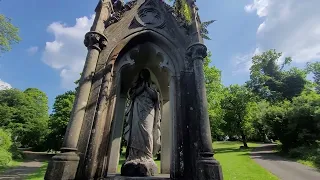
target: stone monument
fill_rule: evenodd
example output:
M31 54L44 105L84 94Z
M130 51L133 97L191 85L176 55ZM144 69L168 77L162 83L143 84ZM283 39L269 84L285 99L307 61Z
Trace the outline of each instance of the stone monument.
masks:
M60 153L53 157L48 166L45 180L69 180L114 179L170 179L193 180L223 180L222 173L220 165L214 158L208 112L203 67L203 60L207 54L207 48L203 43L201 28L201 23L194 0L185 0L190 12L189 20L178 11L161 0L135 0L125 3L120 0L100 0L96 9L96 14L94 22L90 30L85 36L84 44L88 48L88 52L70 119ZM121 166L121 173L117 174L120 156L121 140L123 133L127 143L127 148L125 160ZM161 148L161 169L157 166L152 158ZM127 125L123 132L124 121Z

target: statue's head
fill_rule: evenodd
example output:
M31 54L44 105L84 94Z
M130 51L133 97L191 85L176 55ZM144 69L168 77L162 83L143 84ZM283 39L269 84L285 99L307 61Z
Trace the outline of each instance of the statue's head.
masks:
M142 69L140 72L139 77L144 80L147 81L151 80L150 79L150 73L148 69Z

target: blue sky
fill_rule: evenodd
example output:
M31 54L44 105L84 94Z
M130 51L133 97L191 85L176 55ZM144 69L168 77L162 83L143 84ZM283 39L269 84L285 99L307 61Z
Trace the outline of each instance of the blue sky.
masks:
M222 79L224 85L237 84L243 84L249 77L250 58L255 54L274 47L285 55L293 57L293 66L303 67L307 61L318 61L320 57L320 12L318 8L320 4L320 0L311 0L305 1L295 0L196 0L202 21L214 19L218 20L209 27L211 41L204 42L212 53L212 64L222 71ZM92 24L92 16L98 0L57 0L51 1L29 0L1 0L0 5L0 13L11 18L13 23L20 28L21 43L13 46L13 50L0 56L0 84L9 86L23 90L29 87L37 87L48 94L50 107L53 103L55 96L75 87L72 83L78 78L85 59L86 49L83 44L83 37Z

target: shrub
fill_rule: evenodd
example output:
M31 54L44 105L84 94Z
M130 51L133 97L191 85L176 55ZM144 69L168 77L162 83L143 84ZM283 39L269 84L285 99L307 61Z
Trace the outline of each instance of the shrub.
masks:
M0 149L0 166L4 166L8 164L12 159L12 154L9 152L3 149Z
M12 155L9 151L11 147L12 144L11 137L10 133L0 128L0 166L4 166L8 164L12 159Z
M0 149L6 150L8 151L11 147L12 144L11 135L9 132L4 130L5 129L0 128Z

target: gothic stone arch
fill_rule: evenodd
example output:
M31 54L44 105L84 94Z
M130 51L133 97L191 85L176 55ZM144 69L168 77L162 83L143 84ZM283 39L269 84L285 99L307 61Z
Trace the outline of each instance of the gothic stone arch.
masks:
M65 136L63 145L61 149L61 153L54 156L48 167L45 178L49 180L72 179L86 179L116 178L111 174L114 170L117 161L116 152L121 134L118 130L122 123L121 112L119 108L123 110L123 106L128 83L132 81L131 76L143 67L149 68L154 75L155 80L161 90L162 100L170 100L171 120L171 139L172 145L168 148L171 155L169 170L171 175L161 179L206 180L221 180L222 176L220 165L213 157L212 145L209 121L207 111L207 105L203 69L203 58L205 58L207 49L202 43L202 39L198 37L199 31L195 26L200 21L197 13L193 13L192 25L185 26L184 20L175 13L171 7L159 0L134 0L119 8L111 3L111 0L100 0L96 10L96 17L90 32L86 34L84 43L88 50L88 54L77 93L72 113ZM192 0L187 0L188 4L194 12L198 11Z

